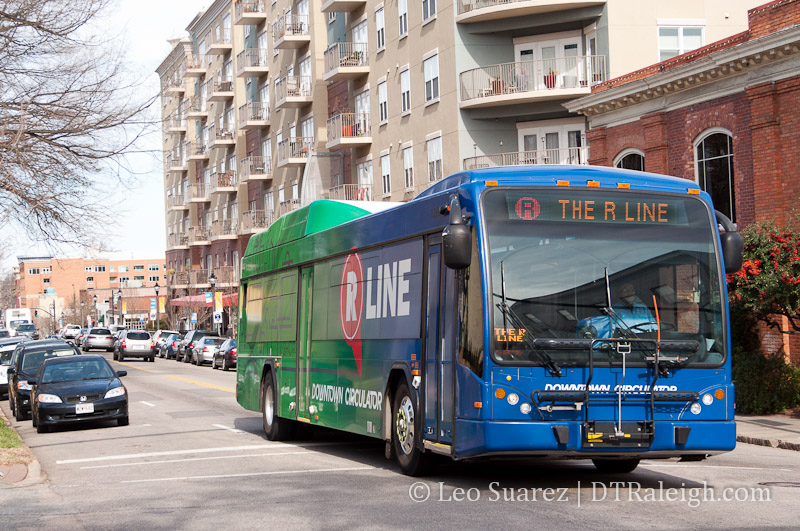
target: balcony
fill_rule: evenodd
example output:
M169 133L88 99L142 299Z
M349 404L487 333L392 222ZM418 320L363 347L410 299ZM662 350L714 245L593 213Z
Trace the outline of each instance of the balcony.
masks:
M298 108L312 103L313 99L312 94L312 81L311 76L287 76L279 79L276 85L276 108Z
M372 144L370 120L370 113L343 113L335 116L327 120L327 141L326 148L331 149L339 147L353 148L358 147L368 146Z
M471 170L483 168L503 166L513 166L539 164L582 165L588 165L589 151L589 146L564 148L502 153L466 158L463 163L464 170Z
M274 221L272 213L265 214L265 211L260 210L243 211L241 225L241 230L242 234L252 234L260 232L264 230Z
M197 288L210 287L209 276L210 276L208 271L204 269L193 269L188 271L189 283L190 287Z
M325 72L323 77L324 81L337 81L351 79L355 79L369 74L368 45L364 43L339 42L333 44L325 51L324 56Z
M166 164L168 172L182 173L180 172L188 171L188 164L182 152L180 156L176 155L169 155L166 160Z
M238 225L237 220L229 219L217 220L212 222L211 233L212 240L227 239L235 239L238 237L237 232L237 227Z
M258 129L270 126L270 119L269 104L262 102L251 102L244 105L240 106L238 110L239 114L239 128L246 130Z
M189 77L202 77L206 75L207 71L207 67L205 55L195 55L190 57L187 63L187 68L185 76Z
M186 132L187 128L186 117L176 112L167 117L166 124L167 132L173 134L181 134Z
M172 276L170 282L170 287L175 288L188 288L189 284L189 271L176 271ZM175 235L182 237L187 241L181 248L185 248L188 249L188 238L186 235Z
M201 142L192 142L191 145L189 155L189 160L208 160L209 156L208 149L206 145Z
M222 266L214 269L213 271L217 279L216 285L220 287L234 287L238 285L240 277L240 271L238 266Z
M201 225L196 227L190 227L188 233L188 246L211 245L211 237L209 229Z
M235 3L234 25L252 25L256 26L267 20L265 0L243 0Z
M169 211L174 211L187 210L189 208L183 195L170 195L167 199L167 206Z
M213 30L209 33L209 37L206 41L208 48L207 54L215 55L224 54L232 50L231 32L230 28L219 27L215 30Z
M185 85L183 77L178 78L174 76L166 79L162 87L162 90L165 89L167 94L178 95L182 95L185 91Z
M308 159L310 152L313 151L313 138L295 137L290 137L281 141L278 145L278 167L300 167L305 165Z
M460 76L461 99L460 108L465 109L503 106L554 100L566 100L590 94L592 86L606 81L605 66L605 56L577 56L490 65L463 72Z
M250 156L241 160L241 182L250 182L267 181L272 179L272 163L271 159L259 156Z
M168 237L168 247L171 249L188 249L188 236L185 234L179 234L171 233Z
M273 39L274 47L278 49L294 49L302 47L310 43L309 23L309 16L291 13L287 13L280 16L273 24Z
M372 201L372 188L371 184L343 184L329 189L325 198L332 200L355 201Z
M208 115L208 108L206 102L203 101L200 96L195 96L190 100L186 115L186 117L192 119L206 119Z
M238 53L236 59L236 77L256 77L268 74L269 72L267 49L257 48L248 48L243 51Z
M348 13L366 5L366 0L326 0L323 4L321 10L323 12L337 12Z
M214 102L221 102L229 99L233 99L234 95L233 82L229 80L224 80L218 81L216 80L211 84L211 88L208 100Z
M210 199L208 187L202 183L187 186L189 190L189 195L191 203L203 203L210 202Z
M215 173L211 175L211 182L210 193L214 194L233 193L237 192L238 184L237 173L233 170L229 170L219 173Z
M472 23L513 18L592 6L603 6L606 1L590 0L458 0L457 5L456 23Z
M299 199L290 199L280 203L278 210L276 214L276 219L288 213L298 209L301 207L301 203Z

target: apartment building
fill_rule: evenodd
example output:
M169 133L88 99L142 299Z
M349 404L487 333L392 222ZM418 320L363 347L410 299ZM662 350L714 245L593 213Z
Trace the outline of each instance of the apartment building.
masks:
M157 70L161 83L167 216L169 283L173 297L185 297L209 288L212 272L220 288L233 291L238 282L238 265L250 235L266 228L274 219L307 201L321 199L406 201L442 177L460 170L497 165L541 163L584 164L589 160L585 117L566 110L565 102L590 94L594 85L747 29L747 9L758 4L757 0L707 0L660 2L653 0L424 0L420 2L365 0L217 0L188 24L187 37L172 42L172 50Z

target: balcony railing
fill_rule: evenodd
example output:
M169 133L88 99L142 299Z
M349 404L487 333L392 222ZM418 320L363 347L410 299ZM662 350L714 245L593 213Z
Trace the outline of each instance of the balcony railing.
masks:
M202 269L193 269L189 271L189 285L198 285L202 286L206 285L210 285L209 278L209 274L208 270Z
M540 164L583 165L588 164L589 152L588 146L552 149L545 149L532 151L512 152L479 156L463 159L464 170L470 170L489 167Z
M207 116L208 110L206 102L198 95L193 97L189 102L187 113L187 117L198 118L204 118Z
M208 187L203 183L189 185L190 196L191 200L196 201L200 201L204 202L208 200L209 197L208 192Z
M310 98L312 95L312 80L311 76L287 76L279 79L276 85L276 101L285 100L289 98Z
M188 244L188 235L184 234L174 233L170 233L168 239L169 247L173 248L187 246Z
M240 127L244 128L267 125L270 119L270 110L268 102L250 102L239 107L239 121Z
M460 76L462 102L483 98L567 89L588 89L592 86L605 81L605 56L577 56L507 63L486 66L464 72ZM517 97L511 101L517 101Z
M210 52L221 49L229 48L231 45L231 28L219 27L218 30L212 30L209 34L210 38L206 40Z
M303 159L303 163L313 149L313 138L295 137L291 137L283 140L278 144L278 159L279 163L285 163L290 159Z
M190 227L188 232L189 240L189 245L196 244L201 244L210 243L211 238L210 231L207 227L203 226L199 226L195 227Z
M251 156L242 159L241 164L242 182L265 180L272 178L272 162L270 158L258 156Z
M232 219L226 219L222 220L217 220L212 222L211 233L213 238L232 237L237 237L237 232L238 220ZM219 274L217 274L218 280L219 282Z
M233 98L233 81L224 79L222 80L214 80L210 85L209 101L221 101L227 99Z
M368 43L339 42L331 45L324 53L325 69L325 74L327 75L339 69L349 67L369 67L368 54Z
M236 59L237 71L237 75L250 71L254 73L268 73L268 50L264 48L248 48L243 51L238 53Z
M189 284L189 271L184 270L182 271L177 271L173 274L171 279L170 284L174 286L185 286ZM186 242L180 245L188 245L188 237L185 235L175 235L183 238Z
M291 200L286 200L280 203L278 209L276 218L293 211L299 209L301 205L300 199L289 199Z
M191 76L202 76L206 74L207 67L205 55L196 54L192 56L188 59L187 66L186 75Z
M217 127L213 125L208 128L208 135L213 144L227 144L235 142L235 134L233 130L230 126L225 126Z
M305 36L309 35L309 15L304 15L292 13L286 13L278 17L278 18L273 24L273 43L288 36Z
M213 272L217 279L217 285L227 285L238 284L240 277L239 266L222 266L214 269Z
M180 113L176 112L171 114L167 117L166 124L168 129L172 132L176 132L185 131L187 126L186 121L186 117Z
M242 213L242 231L252 233L264 230L272 223L273 219L272 213L265 214L265 210L252 210L250 211L246 211Z
M190 155L190 159L194 158L197 159L208 158L208 149L206 145L201 142L192 142L191 145Z
M162 85L162 89L165 89L169 92L180 93L185 91L185 86L183 77L172 76L166 79L165 79Z
M344 113L334 116L327 120L327 139L328 143L336 142L344 138L349 138L370 137L371 133L370 118L370 113Z
M241 0L234 3L235 9L235 15L234 19L236 24L247 24L252 25L261 20L265 20L266 16L266 7L265 0Z
M329 189L328 191L327 198L333 200L360 201L372 201L372 184L344 184Z
M225 170L227 171L212 174L211 179L211 193L229 192L233 192L238 184L237 172L233 170Z
M186 206L186 202L183 195L171 195L168 199L168 208L173 209L178 208L182 208Z

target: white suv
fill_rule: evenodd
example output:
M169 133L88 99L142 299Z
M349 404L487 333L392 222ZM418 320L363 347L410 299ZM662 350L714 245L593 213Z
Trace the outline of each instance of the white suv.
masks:
M81 328L79 325L69 324L62 330L62 338L65 340L71 340L74 342L78 335L80 334Z
M141 330L126 330L123 334L118 343L118 350L115 354L115 359L122 362L127 357L141 357L146 359L151 362L154 362L155 356L151 350L151 338L148 332Z

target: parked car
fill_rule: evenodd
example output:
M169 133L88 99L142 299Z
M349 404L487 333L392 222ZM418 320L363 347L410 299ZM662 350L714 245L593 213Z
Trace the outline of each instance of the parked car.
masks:
M216 369L218 364L225 371L232 367L236 367L237 359L237 340L230 338L220 345L214 352L211 364L212 369Z
M215 332L207 330L192 330L187 332L179 345L176 357L176 361L183 361L188 364L191 360L191 353L196 342L203 337L208 336L216 336Z
M61 333L62 339L69 341L74 341L81 332L81 325L69 324L62 329Z
M154 362L155 357L150 348L151 337L146 331L129 329L122 332L118 341L115 346L114 359L122 362L127 357L140 357L150 362Z
M83 340L88 332L88 329L84 328L82 328L76 337L74 342L76 346L81 346Z
M198 339L191 351L191 362L196 365L202 365L207 362L211 363L213 359L214 351L225 342L225 338L217 336L205 336L199 339Z
M178 346L180 342L184 337L178 333L174 333L167 336L163 343L161 343L160 348L160 357L167 359L175 358Z
M9 390L7 371L11 364L12 355L18 343L29 339L24 336L16 336L11 338L6 338L0 339L0 399L8 398Z
M35 325L31 323L25 323L19 325L17 329L17 336L25 336L35 340L35 339L39 339L39 332Z
M114 338L109 329L105 328L90 328L82 344L82 351L87 352L92 349L103 349L110 352L114 351Z
M45 359L56 357L79 355L80 353L76 347L62 340L32 340L19 343L12 354L11 365L7 370L9 382L9 405L17 421L25 420L31 410L30 395L31 387L27 380L31 377L35 377Z
M119 426L129 425L127 390L118 378L127 375L126 371L114 371L105 358L97 354L64 357L45 360L36 376L28 379L27 383L31 386L32 420L39 433L47 432L52 427L62 424L67 425L92 421L115 420Z
M156 355L160 356L160 347L166 340L169 335L177 333L176 331L168 330L157 330L153 335L151 341L151 350L154 356Z
M0 329L0 338L7 338L11 337L11 334L9 330L7 329Z

